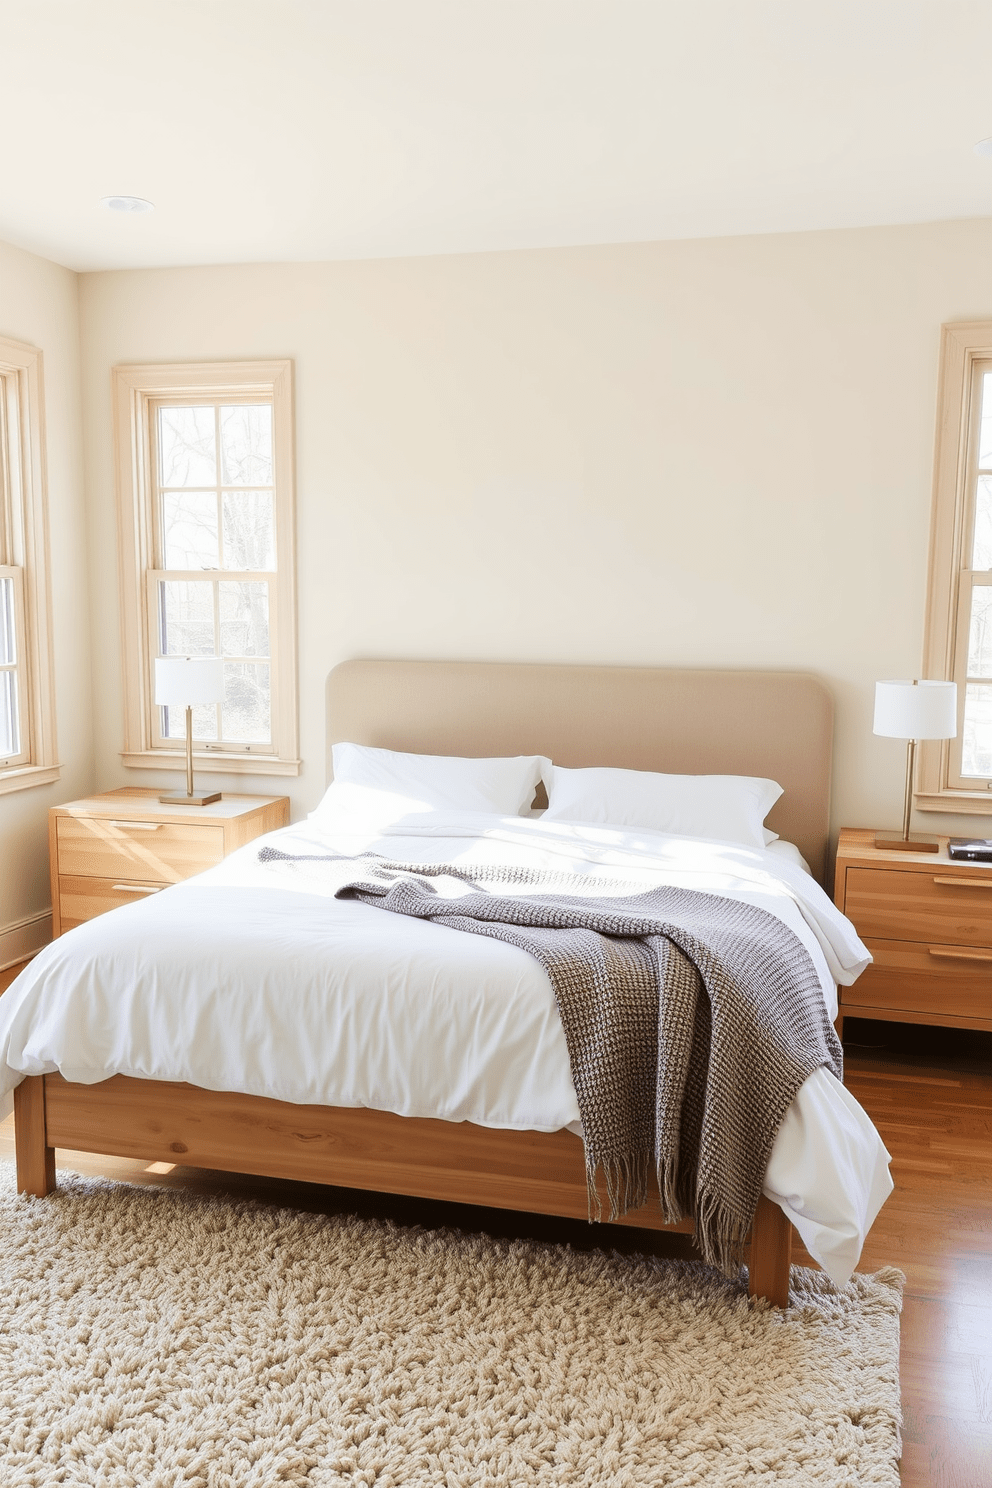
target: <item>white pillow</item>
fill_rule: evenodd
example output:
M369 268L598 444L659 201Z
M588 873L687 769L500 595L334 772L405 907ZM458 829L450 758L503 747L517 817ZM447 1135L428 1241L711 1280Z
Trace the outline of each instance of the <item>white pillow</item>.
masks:
M539 780L550 768L550 761L540 756L481 759L422 755L361 746L351 743L339 743L332 746L333 781L313 816L344 802L345 797L354 810L363 799L382 801L391 796L408 814L429 811L462 811L517 816L531 807Z
M729 841L762 848L776 835L763 829L764 818L783 792L778 783L768 779L726 775L675 775L610 768L567 769L553 765L548 780L549 805L543 820L568 820L640 828L681 835Z

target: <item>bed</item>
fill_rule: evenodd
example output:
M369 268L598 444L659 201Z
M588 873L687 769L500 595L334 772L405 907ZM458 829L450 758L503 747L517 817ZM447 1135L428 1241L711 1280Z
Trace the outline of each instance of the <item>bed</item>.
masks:
M57 1147L584 1219L589 1213L582 1140L563 1105L520 1126L468 1106L425 1115L415 1098L391 1095L378 1109L364 1087L333 1103L312 1098L324 1088L312 1079L284 1086L265 1065L262 1048L289 1043L316 1009L310 995L294 1004L293 958L303 967L305 939L286 935L278 904L313 922L314 944L320 939L323 911L307 886L259 882L256 843L194 881L80 927L42 953L6 994L0 1008L6 1075L14 1090L19 1190L43 1197L55 1186L54 1151ZM785 788L766 824L797 849L816 877L825 871L833 714L829 693L816 679L803 674L357 660L334 669L327 683L327 745L343 741L414 753L460 756L544 754L565 767L608 766L651 771L771 776ZM253 1078L194 1061L210 1045L210 1016L222 1023L230 1008L188 1002L178 959L169 980L165 951L149 966L147 946L183 942L182 955L204 965L221 923L239 923L244 954L251 961L254 934L280 946L281 964L291 974L272 978L271 998L281 1000L282 1029L245 1042ZM787 1306L792 1217L802 1227L802 1216L775 1190L778 1202L762 1195L751 1232L750 1294ZM855 1226L868 1224L889 1188L884 1149L859 1126L859 1116L840 1110L846 1163L861 1164ZM720 874L797 882L801 868L717 863ZM125 1055L113 1054L115 1009L131 998L131 1043ZM656 1191L622 1224L667 1229ZM103 1067L79 1054L96 1023L104 1033ZM471 981L476 950L445 951ZM131 937L132 957L145 957L140 976L122 952L113 934ZM541 827L524 821L501 828L508 843ZM296 1057L304 1062L321 1038L311 1030ZM90 1025L82 1033L72 1020L84 1007ZM537 994L531 984L520 1004L533 1010ZM800 1165L816 1166L820 1157L805 1148ZM135 1005L142 976L153 991Z

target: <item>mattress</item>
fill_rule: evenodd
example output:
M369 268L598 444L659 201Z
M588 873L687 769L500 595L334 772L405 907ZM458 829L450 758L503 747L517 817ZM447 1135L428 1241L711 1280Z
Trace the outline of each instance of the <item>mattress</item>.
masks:
M805 945L817 970L830 1017L837 1013L836 984L852 982L870 958L851 926L810 876L795 850L777 842L767 850L609 827L452 813L381 825L343 816L291 826L252 843L204 874L79 926L40 952L0 1000L0 1095L7 1096L23 1076L58 1071L68 1080L92 1084L117 1073L310 1104L363 1107L500 1128L582 1132L562 1028L549 979L535 959L513 946L333 897L317 865L259 864L258 851L265 842L294 854L377 852L403 862L511 863L560 869L628 885L676 884L751 902L783 919ZM805 1082L782 1124L766 1174L764 1191L792 1220L808 1248L835 1281L845 1282L857 1263L864 1237L891 1188L887 1152L865 1112L829 1072L820 1069Z

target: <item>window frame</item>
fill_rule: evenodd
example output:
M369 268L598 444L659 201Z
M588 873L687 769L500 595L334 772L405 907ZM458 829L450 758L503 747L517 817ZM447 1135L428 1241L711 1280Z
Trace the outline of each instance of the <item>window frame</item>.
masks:
M153 664L159 642L151 623L153 584L168 571L160 570L156 538L153 417L162 403L210 403L271 400L273 413L273 472L277 567L275 601L270 617L271 745L226 747L193 741L196 771L284 776L299 774L295 569L295 506L292 360L242 362L130 365L113 368L120 551L124 711L123 765L132 768L173 768L185 762L185 741L162 741L154 703Z
M30 717L22 720L23 702L30 694L27 661L24 651L24 638L27 633L26 613L24 602L24 570L18 566L0 563L0 586L7 580L11 582L13 598L13 609L14 663L5 662L0 654L0 674L12 672L14 676L17 701L16 712L20 749L0 759L0 770L13 771L31 762L31 740Z
M992 581L971 567L970 543L973 533L982 375L992 371L992 321L948 323L942 327L923 675L933 680L952 680L958 682L958 734L954 740L920 742L915 805L922 810L975 814L992 812L992 778L965 777L960 774L970 619L970 594L976 580Z
M0 336L0 574L14 578L18 689L18 714L21 750L0 760L0 795L52 782L61 776L57 750L46 465L45 455L42 351L29 345Z

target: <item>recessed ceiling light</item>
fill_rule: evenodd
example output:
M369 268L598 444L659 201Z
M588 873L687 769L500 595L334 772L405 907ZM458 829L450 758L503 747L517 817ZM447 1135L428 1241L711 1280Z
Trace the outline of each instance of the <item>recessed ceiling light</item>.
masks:
M100 204L108 210L121 213L146 213L154 210L154 204L148 200L134 196L118 195L111 195L101 199Z
M992 136L981 140L976 143L973 148L975 153L984 156L992 156Z

